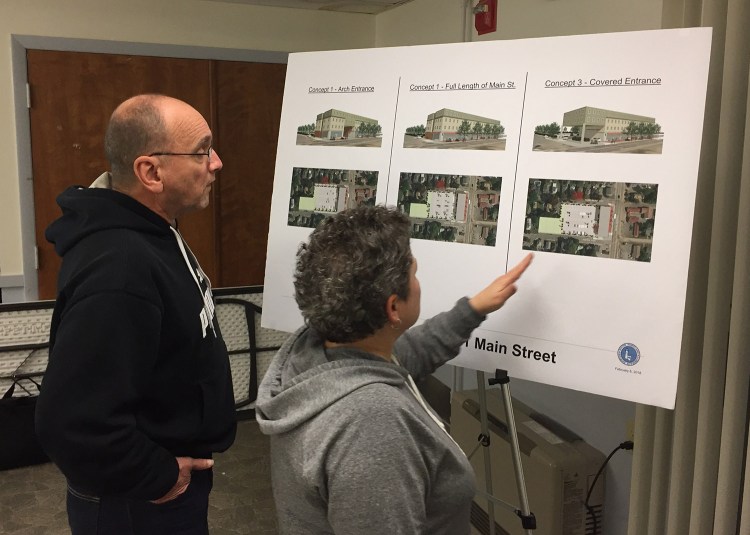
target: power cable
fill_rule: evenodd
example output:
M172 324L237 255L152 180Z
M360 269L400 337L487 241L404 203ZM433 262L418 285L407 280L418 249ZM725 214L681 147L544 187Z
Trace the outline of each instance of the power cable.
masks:
M593 526L592 535L598 535L598 520L595 512L588 502L594 487L599 477L610 460L616 452L622 449L625 450L632 450L634 446L633 441L625 441L618 445L608 456L598 471L589 488L584 505L586 508L593 521Z

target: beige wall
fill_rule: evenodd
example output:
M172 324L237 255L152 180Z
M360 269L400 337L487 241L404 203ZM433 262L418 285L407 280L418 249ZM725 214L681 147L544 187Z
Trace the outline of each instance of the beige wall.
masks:
M22 274L21 199L25 194L19 175L23 165L19 165L18 150L27 151L28 147L19 147L17 141L13 87L11 35L49 36L57 38L98 40L166 45L272 51L300 51L368 47L374 44L375 26L374 16L265 7L198 0L64 0L1 0L0 5L0 161L4 162L0 179L0 278ZM158 53L159 45L153 48Z
M662 17L662 0L500 0L501 5L498 23L498 39L512 39L536 37L660 29ZM478 39L493 39L490 33Z
M376 33L375 46L380 47L461 42L464 40L464 0L415 0L395 9L385 11L376 17Z
M466 0L414 0L404 6L385 12L377 17L376 28L376 46L380 47L458 42L465 40L486 40L507 39L658 29L662 27L662 0L499 0L498 31L478 37L473 29L473 17L464 18ZM465 26L472 30L470 37L465 39Z

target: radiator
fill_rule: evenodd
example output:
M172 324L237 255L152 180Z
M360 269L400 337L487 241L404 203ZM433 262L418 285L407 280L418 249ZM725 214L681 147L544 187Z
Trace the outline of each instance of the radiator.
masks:
M604 472L599 478L588 502L596 517L596 523L583 505L589 488L606 457L575 434L548 418L535 412L517 400L512 401L530 509L538 521L534 535L601 535L604 509ZM489 446L493 491L495 497L520 509L510 442L500 389L490 389L486 391L490 440ZM478 489L485 490L484 446L477 448L480 431L480 409L477 390L453 392L451 403L451 434L466 453L470 454L476 449L470 460L476 475ZM494 511L498 535L525 535L520 518L496 503ZM478 493L473 507L472 522L476 530L482 533L490 533L486 499Z

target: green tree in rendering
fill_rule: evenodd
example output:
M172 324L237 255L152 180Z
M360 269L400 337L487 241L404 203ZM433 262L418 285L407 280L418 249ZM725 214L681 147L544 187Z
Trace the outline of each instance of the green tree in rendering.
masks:
M478 139L481 135L483 130L482 124L478 122L475 122L472 129L472 134L474 135L474 139Z
M414 126L406 128L406 134L412 136L417 136L421 137L424 136L426 130L424 125L417 125L419 126Z
M643 202L650 204L655 204L657 200L658 185L652 185L654 186L649 186L638 189L643 195Z
M426 237L427 239L435 241L439 239L442 227L440 223L434 221L430 221L425 223Z
M636 123L631 121L623 130L623 133L631 139L635 138L637 128L636 127Z
M496 204L490 207L487 220L490 221L497 221L499 214L499 206L500 205Z
M359 137L374 137L381 132L382 128L381 126L374 123L366 123L364 122L359 125L357 129L357 133Z
M563 238L563 242L561 245L562 251L566 254L576 254L579 244L579 240L575 238Z
M496 228L492 227L489 231L487 236L485 240L485 245L488 246L495 246L496 242Z
M646 123L644 126L645 134L649 139L653 139L654 135L660 133L661 128L659 124L655 123Z
M441 229L439 239L442 241L451 242L455 242L456 230L454 227L446 227Z
M535 133L541 135L556 136L560 133L561 129L559 125L555 122L548 124L538 125L535 130Z
M466 135L470 132L471 127L469 122L465 120L463 120L457 131L458 134L462 136L462 138L465 142L466 139Z
M310 123L312 124L302 125L298 127L298 133L305 135L307 135L312 134L315 130L315 123Z

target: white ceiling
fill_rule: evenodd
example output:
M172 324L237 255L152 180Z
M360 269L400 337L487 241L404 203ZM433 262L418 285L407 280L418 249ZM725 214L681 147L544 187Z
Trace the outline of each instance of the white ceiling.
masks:
M397 6L410 2L411 0L211 0L209 1L221 2L291 8L321 10L353 13L372 14L377 14Z

